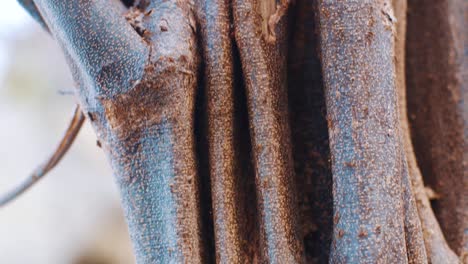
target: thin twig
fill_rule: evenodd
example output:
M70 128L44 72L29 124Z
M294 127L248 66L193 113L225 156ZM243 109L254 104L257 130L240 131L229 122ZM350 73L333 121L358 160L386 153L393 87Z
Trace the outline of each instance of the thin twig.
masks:
M58 146L49 159L46 160L46 161L33 171L33 173L18 186L9 192L3 195L0 195L0 208L18 197L27 190L31 187L51 170L56 166L61 159L66 153L74 141L82 126L84 122L85 118L79 106L76 106L74 114L68 127Z

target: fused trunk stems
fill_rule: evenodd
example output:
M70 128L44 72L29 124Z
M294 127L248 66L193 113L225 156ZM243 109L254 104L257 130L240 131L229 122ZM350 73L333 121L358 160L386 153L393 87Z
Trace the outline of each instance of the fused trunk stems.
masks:
M262 262L277 263L302 263L304 256L302 240L299 233L294 181L294 170L291 147L287 95L287 80L286 76L287 48L286 16L282 17L281 10L287 8L288 3L282 3L276 7L276 11L258 16L259 12L264 12L262 5L266 5L268 1L250 0L233 0L234 27L236 42L239 50L247 96L254 168L255 168L259 221ZM278 22L269 25L269 32L262 32L262 18L267 17Z
M457 257L454 253L448 246L433 212L428 198L425 191L423 179L417 164L412 144L407 113L405 73L405 56L407 0L394 0L393 3L397 20L395 48L395 60L400 121L403 144L405 149L406 159L408 166L408 173L412 188L411 189L418 210L419 220L421 224L428 259L430 263L457 263Z
M298 0L293 14L288 0L151 0L123 1L20 0L21 4L61 43L75 80L80 104L66 134L54 155L17 189L0 199L0 206L17 196L55 166L69 147L86 117L91 122L112 166L121 193L122 203L138 263L211 263L216 255L216 263L457 263L457 257L450 249L438 224L437 217L450 245L466 259L467 200L462 198L466 188L466 174L463 100L467 91L461 77L466 66L462 44L463 0L443 0L428 4L421 0L409 0L408 34L406 39L406 0L316 1ZM435 202L435 216L425 189L421 170L425 180L440 197ZM413 128L414 155L409 125ZM408 123L407 100L411 119ZM408 84L405 88L405 70Z
M233 56L233 42L230 25L232 17L229 1L223 0L199 0L198 5L198 20L201 30L201 35L205 73L205 79L208 125L208 146L212 201L216 254L216 262L221 263L252 263L256 258L257 244L255 228L255 217L249 214L255 214L255 204L248 204L246 197L252 197L252 193L247 193L249 181L247 177L252 177L242 170L243 163L248 159L248 153L242 152L238 144L243 144L240 138L238 118L240 105L234 105L244 98L236 100L235 96L240 94L234 91L241 87L234 81L235 76Z

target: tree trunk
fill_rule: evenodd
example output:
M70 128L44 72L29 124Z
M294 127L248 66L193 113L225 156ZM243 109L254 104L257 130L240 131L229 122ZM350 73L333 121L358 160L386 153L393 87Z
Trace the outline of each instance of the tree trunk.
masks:
M78 104L93 126L114 171L138 263L455 263L467 256L466 149L466 112L463 103L466 93L463 24L466 20L466 5L460 0L433 1L432 5L415 0L312 1L264 0L157 0L119 1L26 0L21 3L59 42L66 56L77 85ZM434 202L434 215L424 181L441 197Z

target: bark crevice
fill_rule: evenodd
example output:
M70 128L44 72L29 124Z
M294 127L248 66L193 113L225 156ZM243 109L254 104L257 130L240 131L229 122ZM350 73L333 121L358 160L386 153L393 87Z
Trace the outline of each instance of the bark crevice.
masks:
M466 168L463 102L467 89L461 78L465 57L459 36L463 19L461 0L434 0L431 5L419 0L409 0L408 20L406 0L353 1L299 0L294 4L288 0L154 0L124 1L22 0L23 4L61 44L75 79L80 106L91 122L116 175L137 261L141 263L171 262L192 263L355 263L456 263L458 258L448 245L460 255L466 255L467 202L461 198L466 188ZM441 196L434 203L434 213L424 187L425 182Z

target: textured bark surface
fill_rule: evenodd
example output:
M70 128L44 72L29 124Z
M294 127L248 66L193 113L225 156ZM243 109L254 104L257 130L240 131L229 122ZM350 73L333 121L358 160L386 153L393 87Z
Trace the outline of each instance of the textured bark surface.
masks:
M103 147L107 152L121 189L122 200L134 246L137 260L142 263L173 260L180 261L203 262L203 249L200 243L201 239L196 166L193 125L198 57L196 52L195 27L192 11L188 5L178 6L175 1L141 2L128 16L141 20L141 26L145 28L143 36L139 36L119 12L119 7L111 5L106 1L83 2L67 1L37 1L41 11L56 37L61 43L73 66L74 74L80 88L81 102L101 141ZM75 20L74 16L86 18L90 21ZM162 41L154 42L154 37Z
M43 0L25 0L21 3L61 43L76 82L80 108L93 126L114 170L138 263L458 263L458 257L449 246L466 261L466 146L466 112L463 105L466 89L463 23L466 19L463 0L434 1L430 6L416 0L409 1L409 16L406 22L407 0L318 1L206 0L75 1ZM433 188L441 199L435 201L435 216L424 183ZM413 119L408 122L406 101Z
M205 69L206 108L208 120L208 146L214 228L214 236L216 247L216 261L222 263L251 263L258 258L258 232L256 232L256 217L254 175L250 163L250 145L248 132L242 128L248 126L245 103L241 103L246 95L240 92L243 88L241 82L238 62L234 62L235 47L231 32L231 22L232 14L229 3L224 0L204 0L197 2L198 21L200 25Z
M330 257L332 262L373 263L379 262L406 263L417 263L424 262L426 258L424 250L409 251L414 245L406 244L404 233L413 228L405 218L410 208L404 205L404 192L410 182L404 180L405 164L401 158L403 153L401 146L393 59L394 15L389 1L366 1L337 3L333 1L319 1L319 17L321 41L321 54L330 139L333 179L334 221L333 238ZM406 232L409 236L417 236L420 229Z
M412 190L415 200L423 233L428 260L432 263L457 263L457 257L454 253L448 246L442 233L439 225L432 210L429 199L426 193L421 173L418 166L412 145L408 118L407 113L407 106L405 68L406 19L407 3L405 0L394 0L393 4L397 21L395 51L395 57L397 84L399 107L401 130L408 168L409 177L411 182Z
M293 263L302 262L304 253L298 226L294 182L294 171L291 146L287 92L287 74L286 70L287 56L287 46L286 17L272 18L279 23L268 23L268 32L262 31L262 18L280 15L275 12L264 13L262 6L266 1L253 0L247 1L233 0L233 17L236 42L239 50L246 90L252 148L252 158L255 172L258 206L261 257L266 261L274 263ZM277 11L288 8L289 3L283 2L277 6Z

